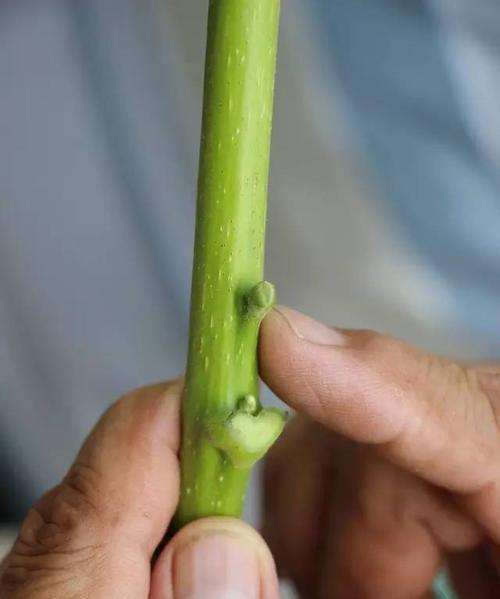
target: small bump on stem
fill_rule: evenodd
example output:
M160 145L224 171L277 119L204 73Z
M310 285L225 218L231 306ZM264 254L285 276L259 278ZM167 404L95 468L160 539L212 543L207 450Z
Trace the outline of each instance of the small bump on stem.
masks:
M262 410L255 415L238 409L224 421L212 422L207 427L208 437L211 445L225 454L234 467L240 469L248 469L261 459L280 435L286 422L287 414L280 410L271 408ZM251 396L256 404L256 398Z
M267 281L262 281L252 288L245 298L245 312L247 318L254 319L260 322L272 309L275 304L275 289L273 285Z
M260 408L259 401L254 395L248 394L241 398L238 402L237 407L239 411L252 415L256 415Z

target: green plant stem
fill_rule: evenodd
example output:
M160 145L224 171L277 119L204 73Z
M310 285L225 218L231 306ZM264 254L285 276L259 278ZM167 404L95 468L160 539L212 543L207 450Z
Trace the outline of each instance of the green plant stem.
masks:
M240 516L242 509L251 465L264 454L280 433L284 424L284 415L276 410L262 410L259 399L256 351L260 322L274 304L274 288L263 280L264 241L275 70L280 4L279 0L210 0L204 101L191 307L190 340L183 408L183 435L181 457L182 486L177 518L177 527L197 518L213 515Z

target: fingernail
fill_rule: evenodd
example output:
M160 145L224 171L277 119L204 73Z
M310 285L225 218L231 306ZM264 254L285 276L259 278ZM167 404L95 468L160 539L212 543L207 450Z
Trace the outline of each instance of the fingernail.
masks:
M290 308L278 305L275 309L287 322L290 327L297 336L314 344L323 345L331 345L342 346L346 344L346 339L344 335L337 330L329 327L305 315Z
M219 532L192 540L185 545L178 548L173 557L173 595L175 599L259 599L260 577L259 563L255 552L251 545L243 539L229 533L223 533Z

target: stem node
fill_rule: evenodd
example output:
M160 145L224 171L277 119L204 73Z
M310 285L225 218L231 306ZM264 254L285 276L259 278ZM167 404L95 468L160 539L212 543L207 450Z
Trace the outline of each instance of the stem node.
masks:
M286 421L286 413L277 409L271 408L261 410L258 414L254 415L242 410L238 409L223 422L213 422L208 425L208 435L211 444L225 455L236 469L248 469L263 457L282 432Z
M275 304L275 289L273 285L266 281L262 281L252 288L245 298L245 310L247 318L256 320L260 323L269 312L271 311Z

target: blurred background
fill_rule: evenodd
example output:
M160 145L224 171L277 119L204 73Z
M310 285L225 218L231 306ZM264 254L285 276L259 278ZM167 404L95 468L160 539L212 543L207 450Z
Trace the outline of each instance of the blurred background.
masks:
M2 0L0 10L0 523L16 523L36 497L60 478L91 425L112 400L130 388L175 376L183 370L186 348L207 3L194 0ZM494 357L500 353L500 239L500 117L497 106L500 89L500 8L495 0L308 0L287 0L283 4L269 206L267 278L276 284L280 301L339 326L380 329L439 352L459 357ZM247 516L254 522L258 519L258 485L254 485Z

